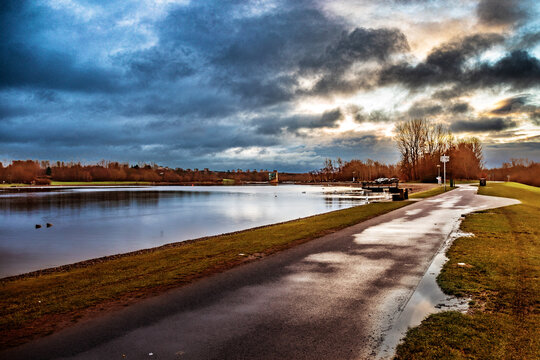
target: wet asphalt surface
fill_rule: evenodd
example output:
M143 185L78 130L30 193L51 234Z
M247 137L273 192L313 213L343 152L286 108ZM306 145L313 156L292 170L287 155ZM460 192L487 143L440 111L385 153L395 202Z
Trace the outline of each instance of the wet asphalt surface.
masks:
M476 195L476 187L464 186L453 191L419 202L260 260L202 280L190 285L141 302L113 313L80 323L57 333L0 354L0 359L368 359L375 358L385 335L411 296L439 248L458 224L461 215L473 211L516 203L508 199Z

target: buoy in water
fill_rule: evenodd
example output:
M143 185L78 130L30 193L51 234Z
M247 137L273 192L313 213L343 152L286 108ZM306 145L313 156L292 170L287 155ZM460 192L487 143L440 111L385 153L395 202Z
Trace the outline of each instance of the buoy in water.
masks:
M51 223L46 223L46 227L49 228L53 226L53 224Z
M35 227L37 229L41 228L43 226L39 224L36 224Z

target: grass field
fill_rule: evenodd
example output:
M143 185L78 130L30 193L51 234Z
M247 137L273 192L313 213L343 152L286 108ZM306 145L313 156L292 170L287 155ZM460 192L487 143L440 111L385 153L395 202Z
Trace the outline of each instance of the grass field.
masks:
M469 313L444 312L429 316L421 325L409 331L404 342L397 349L396 359L540 359L540 233L538 225L540 221L540 188L514 183L489 184L479 188L479 194L520 199L522 204L475 213L467 216L461 226L463 231L474 233L475 237L458 238L448 251L448 260L437 280L445 293L471 297ZM457 263L466 263L468 266L458 266Z
M100 186L123 185L147 185L152 184L151 182L139 181L140 182L130 181L103 181L81 182L77 182L51 181L50 185L57 186Z
M125 256L90 262L88 266L74 267L27 277L0 280L0 347L12 346L36 336L45 335L78 318L89 308L106 308L112 303L128 303L139 297L144 297L174 287L180 286L209 274L222 271L258 257L270 254L404 206L410 202L385 202L369 204L260 228L161 247Z
M18 183L7 183L3 184L0 184L0 188L10 187L14 187L29 186L28 184Z
M419 192L410 194L408 198L415 199L420 199L429 197L441 194L445 192L445 190L444 186L440 186L442 187L436 187L429 190ZM455 187L450 188L452 187L447 186L446 191L449 191L455 188Z

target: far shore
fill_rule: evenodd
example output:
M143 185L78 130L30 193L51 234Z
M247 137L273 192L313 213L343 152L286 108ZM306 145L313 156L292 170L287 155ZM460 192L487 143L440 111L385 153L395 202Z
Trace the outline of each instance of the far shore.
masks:
M8 183L0 184L0 190L13 188L22 189L33 189L56 188L60 187L64 188L81 187L114 187L137 186L142 186L146 187L151 186L234 186L251 186L255 185L266 186L293 185L305 185L331 187L353 187L362 188L362 182L284 182L277 184L271 184L267 182L245 182L233 184L227 184L212 182L183 182L179 183L161 182L157 183L153 182L115 181L103 181L81 182L67 182L53 181L48 185L25 184L19 183ZM429 190L438 186L436 183L407 182L399 182L399 188L407 188L412 193Z

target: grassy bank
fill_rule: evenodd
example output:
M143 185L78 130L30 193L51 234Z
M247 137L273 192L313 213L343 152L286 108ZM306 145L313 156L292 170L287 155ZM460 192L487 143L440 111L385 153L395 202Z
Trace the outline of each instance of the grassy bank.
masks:
M14 187L29 186L28 184L18 183L2 183L4 184L0 184L0 188Z
M11 346L37 336L44 335L58 329L84 314L86 309L98 309L131 302L135 299L157 293L166 289L183 285L209 274L222 271L258 257L264 256L404 206L409 202L384 202L355 207L265 227L188 242L178 243L122 256L90 261L78 266L66 267L56 270L19 278L0 280L0 347Z
M415 199L420 199L429 197L441 194L445 192L445 191L444 185L440 187L436 187L429 190L419 192L410 194L408 198ZM448 191L453 189L456 187L452 187L446 186L446 191Z
M59 181L51 181L50 185L57 186L101 186L124 185L146 185L153 184L150 182L142 181L136 182L138 181L101 181L81 182Z
M404 343L397 348L397 359L540 359L540 236L538 225L540 221L540 188L514 183L499 183L480 188L479 194L520 199L522 204L480 212L467 216L461 226L463 231L475 233L474 237L457 239L448 251L449 260L443 268L438 278L439 285L447 294L471 297L469 313L445 312L429 316L420 326L409 331ZM457 266L464 262L467 266Z

